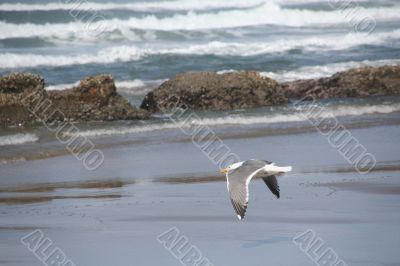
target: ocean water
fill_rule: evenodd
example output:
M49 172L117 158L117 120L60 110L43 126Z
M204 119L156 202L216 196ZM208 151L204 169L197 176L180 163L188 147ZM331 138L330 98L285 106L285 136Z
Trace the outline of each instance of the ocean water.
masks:
M86 76L101 73L111 73L119 83L120 90L140 96L147 91L140 88L156 85L180 72L201 70L226 71L258 70L280 81L324 76L362 65L373 65L398 64L400 60L400 2L393 0L371 1L347 1L352 4L345 5L346 1L290 0L173 0L130 1L118 0L77 1L22 0L14 1L0 0L0 75L15 71L27 71L37 73L45 77L49 89L58 89L70 86ZM341 2L344 6L337 6L336 2Z

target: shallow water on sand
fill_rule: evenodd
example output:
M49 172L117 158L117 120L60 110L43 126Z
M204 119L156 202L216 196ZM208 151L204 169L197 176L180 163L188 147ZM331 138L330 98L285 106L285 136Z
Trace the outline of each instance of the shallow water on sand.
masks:
M295 171L279 178L282 198L277 201L258 178L251 183L249 208L245 222L238 221L229 201L224 177L218 174L218 168L179 131L150 133L146 142L137 141L144 135L95 136L94 142L101 147L107 159L102 167L93 172L85 170L80 161L68 154L39 158L4 164L0 167L0 262L6 265L40 265L40 261L21 244L19 238L39 228L78 265L177 265L181 263L157 241L157 236L172 227L176 227L215 265L310 265L314 262L291 241L294 237L309 229L313 230L349 265L397 265L400 261L397 249L400 242L400 180L399 143L400 130L397 113L341 119L351 132L378 159L378 164L369 175L360 175L328 142L326 138L308 126L293 124L277 134L270 134L270 126L252 127L232 126L220 128L214 127L231 149L243 158L264 158L285 165L293 165ZM46 147L57 145L51 141L40 144Z

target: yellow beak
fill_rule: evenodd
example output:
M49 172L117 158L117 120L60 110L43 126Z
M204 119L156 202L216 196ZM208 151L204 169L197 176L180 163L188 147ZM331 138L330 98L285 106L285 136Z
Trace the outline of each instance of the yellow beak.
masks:
M229 170L226 168L222 169L220 171L221 174L225 174L228 173Z

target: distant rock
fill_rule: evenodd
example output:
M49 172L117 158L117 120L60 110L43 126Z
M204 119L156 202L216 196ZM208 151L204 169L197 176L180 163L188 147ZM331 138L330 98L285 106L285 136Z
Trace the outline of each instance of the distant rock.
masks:
M17 94L22 93L26 91L39 90L43 90L45 83L43 78L37 75L32 74L28 73L13 73L6 76L0 77L0 94Z
M45 117L49 122L58 121L99 121L116 120L143 119L149 116L147 112L134 107L124 98L117 93L114 80L111 76L105 75L101 75L87 78L81 81L79 85L73 88L61 91L53 91L47 92L44 88L45 84L43 78L37 75L22 73L14 73L7 76L0 77L0 126L10 126L40 123ZM49 115L57 111L57 115ZM37 109L36 113L31 111Z
M44 88L45 83L43 78L37 75L26 73L13 73L6 76L0 77L0 126L12 126L25 124L27 123L32 124L38 122L35 116L31 113L26 108L22 103L23 99L25 99L30 95L34 93L41 97L47 97L47 94Z
M26 73L13 73L7 76L0 77L0 106L12 106L21 104L21 100L30 94L34 92L38 93L45 94L45 90L44 89L45 83L43 78L37 75Z
M133 107L129 102L129 101L117 93L114 79L108 75L100 75L98 76L88 77L81 81L79 85L71 89L60 91L49 91L48 93L51 100L58 109L68 116L68 119L78 121L101 121L124 120L143 119L148 117L149 115L146 111Z
M384 66L379 68L371 67L365 67L357 68L342 72L337 73L330 77L313 80L300 80L281 84L285 91L285 96L288 98L299 99L305 98L304 99L310 98L319 99L336 98L357 97L396 95L400 95L400 66Z
M212 72L199 72L178 74L175 78L165 82L153 91L147 94L140 107L153 112L168 111L174 104L185 105L187 108L197 110L226 110L285 104L288 100L284 95L280 85L275 81L269 78L261 76L258 72L249 71L251 72L243 72L219 74Z

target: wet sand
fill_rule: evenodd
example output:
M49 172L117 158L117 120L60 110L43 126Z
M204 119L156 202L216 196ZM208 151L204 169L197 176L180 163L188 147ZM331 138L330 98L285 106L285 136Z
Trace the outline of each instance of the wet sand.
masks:
M341 179L360 179L352 173L303 175L293 174L279 179L283 197L279 201L271 195L261 180L254 180L251 185L251 199L245 223L236 219L226 193L224 182L166 183L154 182L138 184L126 184L121 187L109 188L79 188L57 189L51 192L13 192L15 200L12 204L2 202L0 209L1 221L0 240L1 256L7 265L40 265L36 257L20 244L19 238L38 228L60 246L77 265L180 265L178 261L157 242L157 236L172 227L176 227L216 265L263 265L267 260L273 265L312 265L311 260L292 243L292 238L308 229L312 229L350 265L395 265L400 259L397 250L400 238L399 227L400 220L399 191L378 191L370 189L384 185L398 188L400 184L399 172L377 172L371 174L362 181L342 182ZM42 202L17 201L27 193L36 195ZM385 244L385 250L378 247Z
M41 229L77 265L181 265L157 240L157 236L175 226L215 265L313 265L313 261L292 242L293 238L309 229L313 230L349 265L371 266L398 265L400 261L398 250L400 243L400 182L399 145L400 127L395 124L386 125L354 128L350 131L378 158L377 168L367 175L360 175L327 142L325 137L315 132L278 135L261 134L253 137L227 138L225 143L244 158L263 158L294 166L294 172L279 178L282 198L276 199L261 180L257 179L250 184L250 202L245 222L238 221L227 195L225 178L219 175L217 167L188 141L157 142L138 145L131 139L123 139L125 145L110 146L103 150L107 161L98 171L91 172L84 169L80 162L68 155L6 164L0 167L0 265L43 265L36 257L20 243L20 238L37 229ZM100 138L96 142L106 141Z
M385 183L374 183L362 182L358 181L360 182L343 182L329 183L318 185L330 188L336 191L350 191L364 193L378 194L393 195L399 195L400 193L400 186L398 185L389 184Z

